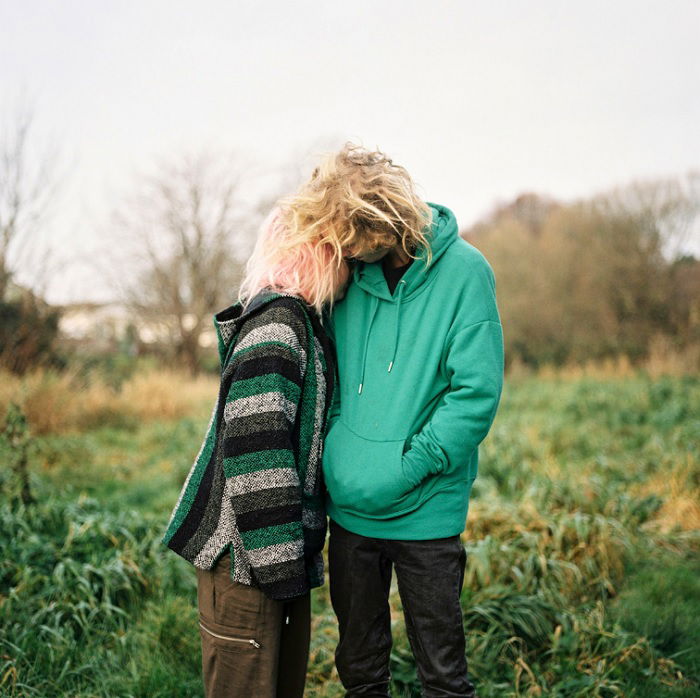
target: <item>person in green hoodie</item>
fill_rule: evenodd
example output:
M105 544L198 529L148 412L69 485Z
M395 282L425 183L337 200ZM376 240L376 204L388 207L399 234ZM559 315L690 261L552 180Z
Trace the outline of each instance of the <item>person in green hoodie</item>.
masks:
M396 574L409 639L425 696L475 696L475 689L468 677L460 600L467 554L459 537L465 528L471 487L478 473L478 447L492 425L501 396L504 364L502 329L496 302L494 273L482 254L459 236L455 214L444 205L420 200L408 172L382 153L348 143L314 171L316 192L322 192L327 210L321 219L325 225L345 226L336 236L342 243L345 256L356 263L344 299L334 306L330 328L335 340L339 382L323 448L322 465L327 491L327 509L330 520L329 565L331 600L340 625L335 664L348 696L389 696L391 635L388 599L393 568Z

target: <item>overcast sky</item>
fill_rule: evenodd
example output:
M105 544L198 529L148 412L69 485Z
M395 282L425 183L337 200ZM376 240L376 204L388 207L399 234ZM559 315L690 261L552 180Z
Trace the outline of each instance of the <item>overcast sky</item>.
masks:
M112 1L0 0L0 94L5 110L25 94L36 107L38 133L61 146L69 177L51 229L52 241L65 258L97 247L116 197L153 159L208 147L246 151L252 163L275 171L319 142L350 139L383 150L412 173L424 198L453 208L461 227L471 224L495 204L528 190L566 199L592 194L633 179L682 174L700 167L700 2L696 0L590 0L586 2L493 0L384 0L267 2L154 0ZM48 288L51 302L108 297L110 293L88 269L76 263Z

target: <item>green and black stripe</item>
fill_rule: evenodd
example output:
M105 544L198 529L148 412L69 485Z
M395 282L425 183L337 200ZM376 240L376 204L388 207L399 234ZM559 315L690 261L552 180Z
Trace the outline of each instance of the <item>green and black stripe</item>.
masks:
M335 382L334 352L316 313L298 297L265 291L257 296L243 314L238 303L214 315L223 372L220 389L203 444L185 481L162 542L200 569L211 569L223 552L231 550L233 580L259 586L270 598L289 599L323 583L322 551L327 531L321 465L321 449Z

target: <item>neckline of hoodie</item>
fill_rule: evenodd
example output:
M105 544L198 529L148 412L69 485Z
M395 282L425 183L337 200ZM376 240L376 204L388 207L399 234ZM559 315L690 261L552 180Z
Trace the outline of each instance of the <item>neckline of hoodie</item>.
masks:
M367 289L366 286L356 282L361 289L370 296L377 298L380 301L386 301L393 304L399 303L404 304L408 303L422 295L435 281L437 274L431 274L427 280L411 293L410 292L403 296L399 299L396 295L392 295L388 298L377 294Z
M408 283L414 281L416 274L425 274L428 278L423 281L416 287L411 290L407 290L405 295L401 302L407 302L421 295L433 282L436 275L434 269L455 242L461 238L458 234L449 240L436 259L432 259L430 267L425 266L424 252L410 264L400 280ZM365 292L376 297L381 300L386 300L390 302L396 302L396 296L390 293L385 279L381 260L370 264L364 263L362 267L355 270L354 275L356 275L354 282L360 286ZM376 283L363 283L361 279L362 273L367 267L375 265L380 270L376 273ZM385 291L388 296L380 295ZM413 275L412 279L409 275Z

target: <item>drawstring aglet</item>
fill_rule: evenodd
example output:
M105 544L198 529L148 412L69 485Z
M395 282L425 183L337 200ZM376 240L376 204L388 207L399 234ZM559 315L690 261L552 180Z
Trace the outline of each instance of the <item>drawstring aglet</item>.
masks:
M361 394L362 392L363 385L361 382L359 385L358 394Z
M393 365L394 361L392 360L389 365L388 368L388 372L391 372Z

